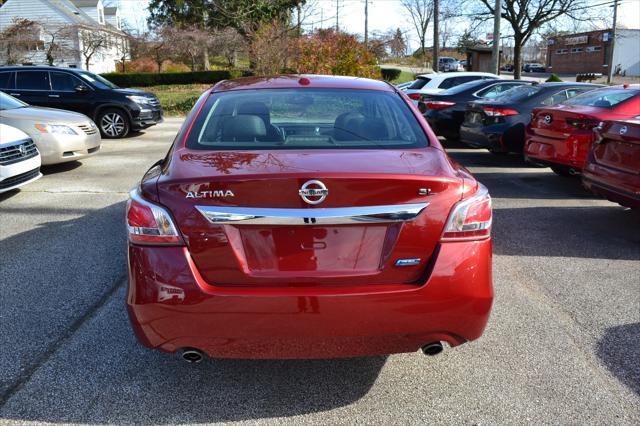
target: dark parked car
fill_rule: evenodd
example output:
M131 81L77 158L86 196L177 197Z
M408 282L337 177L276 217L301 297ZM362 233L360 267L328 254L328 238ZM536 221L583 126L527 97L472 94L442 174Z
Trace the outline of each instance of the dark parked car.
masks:
M544 65L537 63L528 63L523 66L523 70L526 72L546 72L546 69Z
M31 105L59 108L82 113L94 120L105 138L122 138L130 132L144 129L162 121L162 110L156 95L135 89L122 89L100 76L80 69L50 67L46 66L17 66L0 68L0 89L9 94Z
M476 80L453 87L443 92L430 95L423 95L419 108L435 133L448 139L458 139L460 127L464 120L467 103L480 99L494 98L512 88L531 83L519 80Z
M603 86L594 84L582 83L544 83L540 84L529 85L513 88L502 95L492 99L475 101L468 104L464 121L460 128L460 137L461 141L473 147L488 149L491 153L502 153L513 152L522 153L525 139L525 128L530 123L532 111L536 107L553 105L561 102L576 95Z

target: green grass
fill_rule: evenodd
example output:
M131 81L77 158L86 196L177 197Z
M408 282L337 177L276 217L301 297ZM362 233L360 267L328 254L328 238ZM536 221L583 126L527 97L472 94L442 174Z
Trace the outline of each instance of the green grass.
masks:
M188 113L202 93L212 85L206 84L189 84L185 85L166 85L154 86L139 88L142 90L153 93L158 97L164 111L168 115L184 115Z
M414 74L410 72L405 71L401 71L401 73L399 77L391 82L393 84L398 84L414 80Z

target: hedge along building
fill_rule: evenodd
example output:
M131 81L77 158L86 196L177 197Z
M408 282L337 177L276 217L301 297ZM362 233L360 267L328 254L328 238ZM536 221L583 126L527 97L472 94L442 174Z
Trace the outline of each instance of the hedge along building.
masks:
M559 74L568 73L574 74L581 73L599 73L604 75L608 74L611 43L611 29L594 31L554 37L548 39L546 68L548 72ZM640 76L640 29L617 29L613 60L614 74L630 76Z
M40 65L47 64L47 53L51 43L55 42L57 46L54 57L53 65L57 66L82 68L99 73L115 71L117 62L128 58L129 47L127 35L121 30L121 22L118 7L104 7L102 0L5 0L0 9L0 33L21 19L27 19L36 23L37 31L32 35L33 39L18 60L18 64ZM2 44L9 41L0 40L0 64L7 64L6 48Z

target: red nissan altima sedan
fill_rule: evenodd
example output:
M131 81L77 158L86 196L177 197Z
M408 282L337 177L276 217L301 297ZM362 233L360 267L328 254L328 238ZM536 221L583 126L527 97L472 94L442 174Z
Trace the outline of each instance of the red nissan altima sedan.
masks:
M450 159L410 99L387 83L359 78L316 76L282 76L273 78L250 78L218 83L202 95L187 118L166 158L146 172L139 186L133 190L127 208L129 273L128 310L134 331L143 345L168 352L180 352L187 361L199 361L204 356L232 358L333 358L411 352L422 348L426 355L441 352L443 341L453 347L482 336L492 305L491 199L486 188L475 180L466 169Z

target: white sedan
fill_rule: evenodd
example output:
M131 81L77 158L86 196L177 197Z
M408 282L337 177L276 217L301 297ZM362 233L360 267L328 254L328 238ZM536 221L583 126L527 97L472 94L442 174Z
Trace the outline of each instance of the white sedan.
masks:
M434 73L419 75L411 85L402 89L413 101L417 105L423 95L435 94L464 83L477 80L496 79L500 79L499 75L481 72L451 72L447 73Z

